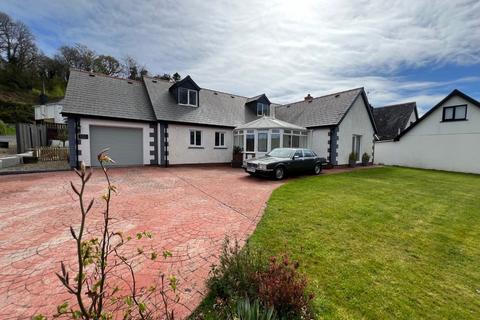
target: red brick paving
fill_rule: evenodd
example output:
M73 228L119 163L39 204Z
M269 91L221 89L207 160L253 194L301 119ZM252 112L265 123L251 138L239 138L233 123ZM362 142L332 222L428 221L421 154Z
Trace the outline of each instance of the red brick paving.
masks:
M168 168L143 167L114 169L110 170L113 182L119 190L112 203L113 229L130 234L146 230L155 234L151 244L158 250L167 249L173 252L173 257L164 262L142 264L136 270L143 282L163 271L171 270L180 278L181 304L176 307L177 317L184 317L199 304L205 291L204 283L212 264L216 262L219 250L225 235L245 240L252 232L261 216L265 204L273 190L282 183L249 177L241 170L223 167L205 168L190 168L186 167ZM75 243L70 236L69 225L78 226L79 218L78 206L69 185L70 180L77 182L77 176L72 172L0 176L0 319L26 319L37 313L52 315L56 310L56 305L68 298L54 273L59 271L60 261L71 261L75 251ZM103 193L105 182L101 172L96 170L88 186L87 199L95 196L96 202L90 216L90 233L95 233L96 224L101 217L102 201L98 199Z

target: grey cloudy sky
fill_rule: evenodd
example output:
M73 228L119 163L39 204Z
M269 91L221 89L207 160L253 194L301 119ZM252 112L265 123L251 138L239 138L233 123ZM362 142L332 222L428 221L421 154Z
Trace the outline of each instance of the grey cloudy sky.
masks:
M302 99L308 92L315 96L341 90L363 86L367 91L372 104L379 105L416 100L425 111L454 88L458 88L480 99L480 1L448 1L420 0L388 1L384 0L358 1L351 0L319 1L302 0L244 1L93 1L83 0L61 1L17 1L3 0L0 9L28 24L35 34L41 50L52 55L58 46L65 44L83 43L100 53L105 53L120 57L130 54L146 65L152 73L172 73L176 71L183 75L190 74L200 86L250 96L265 92L274 102L290 102Z

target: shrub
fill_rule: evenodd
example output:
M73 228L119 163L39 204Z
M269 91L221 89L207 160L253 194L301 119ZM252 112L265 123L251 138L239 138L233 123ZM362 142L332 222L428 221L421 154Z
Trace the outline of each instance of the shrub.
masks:
M272 307L266 309L260 304L259 300L255 300L252 304L248 298L244 298L237 301L236 315L239 320L273 320L277 319L276 313Z
M370 156L369 154L365 152L362 156L362 162L364 165L368 164L369 160L370 160Z
M30 123L34 121L34 110L31 104L27 104L11 102L8 102L0 100L0 119L6 123L15 123L19 122L26 123Z
M239 146L234 146L233 149L233 154L239 154L244 150Z
M350 164L352 162L356 162L357 158L357 154L355 152L351 152L349 155L349 160Z
M306 294L307 280L305 276L301 275L298 271L299 263L290 261L289 257L285 254L279 259L273 256L267 269L259 273L257 277L258 285L259 289L258 294L259 299L266 305L275 309L282 318L289 319L299 317L304 318L310 316L310 303L313 298L313 294Z
M7 135L8 128L6 124L1 120L0 121L0 135Z
M247 244L242 250L237 240L232 244L230 240L226 238L223 244L221 252L220 260L218 265L213 267L210 273L211 276L207 283L207 285L212 295L223 300L228 300L247 296L254 297L258 291L258 286L256 280L257 271L264 269L264 266L262 265L260 255L249 248Z

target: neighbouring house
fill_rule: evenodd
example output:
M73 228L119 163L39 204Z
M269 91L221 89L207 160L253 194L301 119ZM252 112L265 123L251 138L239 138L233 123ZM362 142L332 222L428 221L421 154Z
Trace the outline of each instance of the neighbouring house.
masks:
M365 152L372 155L376 130L372 112L364 88L359 88L314 98L309 95L302 101L284 105L272 104L265 94L248 97L202 88L189 76L175 83L169 81L148 77L140 81L116 78L100 74L71 70L65 97L62 115L68 118L71 166L75 168L81 160L87 165L96 165L96 154L107 146L118 165L163 165L227 163L232 160L233 146L240 146L245 158L261 156L275 147L309 147L334 165L348 164L348 155L353 151L360 155Z
M403 131L418 120L418 114L417 107L415 102L405 103L387 106L373 108L373 113L378 132L377 133L378 140L392 140Z
M46 103L34 106L34 110L35 120L38 123L47 123L66 124L66 118L62 114L63 104L63 100L56 102Z
M475 173L480 173L480 150L479 146L480 138L480 102L470 97L458 90L454 90L413 124L396 136L392 141L380 141L375 144L375 162L390 165L397 165L422 168Z

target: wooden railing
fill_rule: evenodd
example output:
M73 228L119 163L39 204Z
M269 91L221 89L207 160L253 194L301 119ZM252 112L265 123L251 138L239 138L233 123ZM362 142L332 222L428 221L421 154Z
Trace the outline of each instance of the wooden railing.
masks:
M39 161L58 161L63 160L68 161L69 149L68 147L37 147L39 148L35 148L35 153L38 158Z

